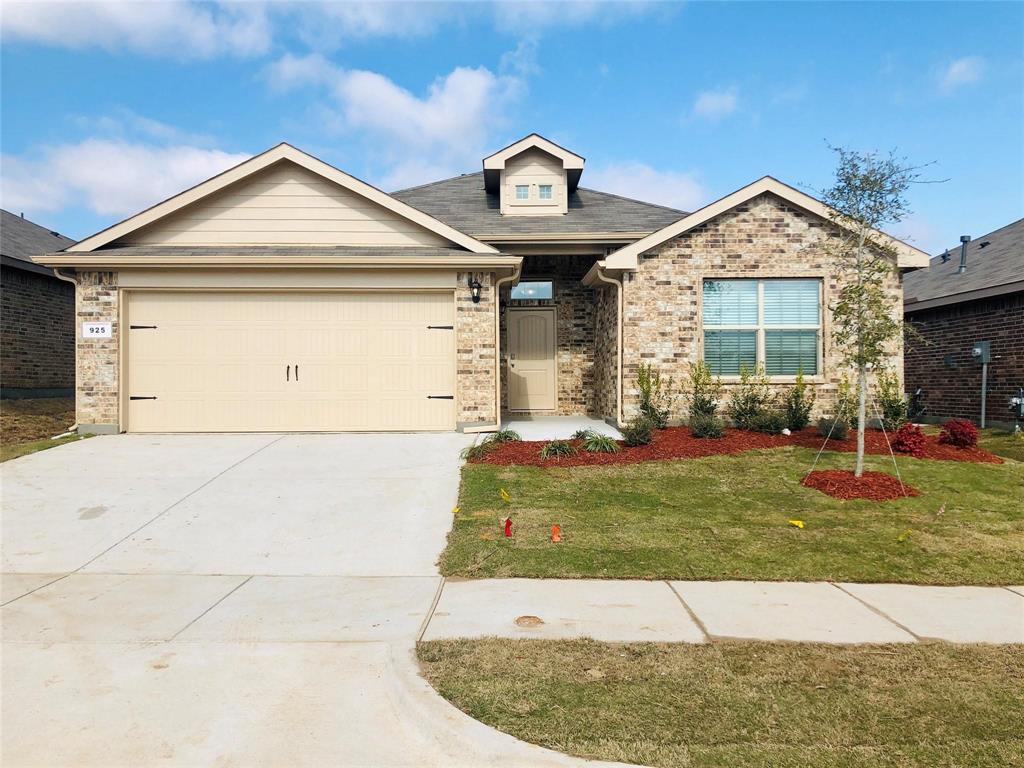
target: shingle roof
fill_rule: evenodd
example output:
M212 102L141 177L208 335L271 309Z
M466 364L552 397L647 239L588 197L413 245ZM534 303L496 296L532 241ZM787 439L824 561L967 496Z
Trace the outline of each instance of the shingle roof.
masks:
M30 221L0 208L0 255L6 265L38 272L49 273L48 269L32 262L31 257L62 250L76 241L58 234Z
M968 242L966 272L959 274L960 246L947 250L948 260L943 262L941 254L932 258L928 268L908 273L904 279L904 302L906 311L971 300L982 296L1024 289L1024 218Z
M687 212L580 187L569 195L568 214L560 216L501 216L498 195L485 192L483 172L478 172L395 192L392 196L437 218L445 223L470 235L493 235L619 233L651 233L685 216Z

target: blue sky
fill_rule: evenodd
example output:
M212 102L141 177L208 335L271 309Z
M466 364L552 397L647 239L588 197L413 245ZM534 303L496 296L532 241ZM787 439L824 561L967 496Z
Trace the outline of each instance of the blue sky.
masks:
M74 237L83 237L283 140L388 190L480 169L481 157L534 130L587 157L583 185L693 210L767 173L810 192L829 184L834 160L825 143L861 150L896 150L915 163L935 162L925 175L949 181L911 189L913 216L891 230L932 253L955 244L960 233L982 234L1024 216L1024 4L1018 3L411 3L4 3L2 35L2 206Z

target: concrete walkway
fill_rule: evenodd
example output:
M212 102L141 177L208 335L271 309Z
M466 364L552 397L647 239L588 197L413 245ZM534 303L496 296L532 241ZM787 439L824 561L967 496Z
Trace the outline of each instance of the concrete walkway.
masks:
M4 766L256 766L289 768L335 766L583 766L589 763L521 742L469 718L442 699L420 676L413 650L442 583L435 564L451 522L459 480L459 451L471 438L459 435L138 435L97 437L0 464L3 494L2 663L2 750Z
M494 579L469 581L448 579L425 629L424 639L489 636L556 639L589 637L609 642L705 642L723 639L811 642L843 644L942 641L958 643L1024 643L1024 587L939 587L884 584L565 580Z

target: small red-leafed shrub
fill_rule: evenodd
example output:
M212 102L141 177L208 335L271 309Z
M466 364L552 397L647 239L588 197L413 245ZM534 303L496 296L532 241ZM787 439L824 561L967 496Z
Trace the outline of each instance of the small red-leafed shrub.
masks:
M959 448L970 448L976 446L978 441L978 431L972 422L965 419L951 419L944 424L937 441Z
M927 439L921 429L915 425L908 423L904 423L895 433L892 442L892 446L895 451L907 454L916 457L920 457L924 455L925 450L927 443Z

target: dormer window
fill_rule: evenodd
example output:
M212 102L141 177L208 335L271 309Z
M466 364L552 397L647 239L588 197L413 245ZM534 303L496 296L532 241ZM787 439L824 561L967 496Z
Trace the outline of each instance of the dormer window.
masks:
M499 195L500 210L503 215L538 216L561 215L568 212L569 198L576 189L583 169L584 159L536 134L531 135L484 159L484 176L487 193Z

